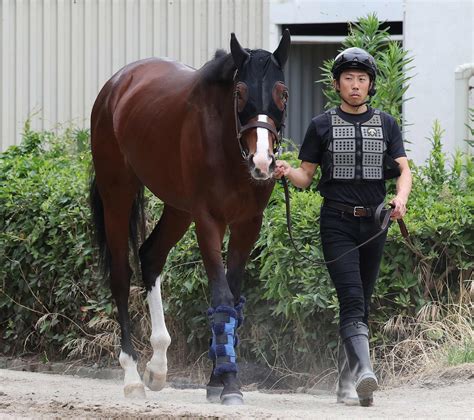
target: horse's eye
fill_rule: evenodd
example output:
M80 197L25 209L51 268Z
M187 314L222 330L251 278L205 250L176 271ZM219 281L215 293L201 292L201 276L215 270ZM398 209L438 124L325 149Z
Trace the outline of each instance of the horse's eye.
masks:
M242 112L243 109L248 99L248 88L246 84L242 82L238 82L235 89L235 94L237 95L238 101L238 112Z
M288 89L284 84L284 83L277 81L279 82L276 82L273 88L272 95L273 101L280 111L284 111L287 102L288 96Z

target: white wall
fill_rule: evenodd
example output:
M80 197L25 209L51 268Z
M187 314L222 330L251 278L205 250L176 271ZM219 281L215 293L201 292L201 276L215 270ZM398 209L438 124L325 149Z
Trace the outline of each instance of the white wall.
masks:
M474 0L405 0L404 45L414 56L415 75L407 95L415 98L405 104L404 115L407 123L412 125L407 128L406 138L413 142L411 156L418 164L424 162L429 153L430 145L426 137L430 134L433 121L437 118L445 130L444 149L448 155L453 153L456 145L464 145L461 139L455 139L455 73L455 69L460 65L474 62Z
M370 13L376 13L379 19L385 21L403 21L403 0L291 0L274 0L270 2L270 44L271 48L275 47L278 42L279 33L276 25L287 24L322 23L343 23L357 20L357 18L365 16ZM336 39L332 38L332 41L339 42L339 38ZM293 40L298 42L297 36Z
M101 87L110 76L124 65L138 59L153 56L167 56L198 68L212 57L217 48L229 49L230 33L234 31L243 46L251 48L269 48L268 18L268 0L0 0L0 149L5 150L9 145L18 143L24 122L33 112L32 125L33 129L52 129L59 124L73 124L80 127L88 127L91 107Z
M370 13L376 12L380 20L395 21L401 21L403 16L403 0L341 0L337 1L333 0L284 0L271 2L270 11L270 20L274 23L287 23L299 24L306 23L333 23L353 21Z

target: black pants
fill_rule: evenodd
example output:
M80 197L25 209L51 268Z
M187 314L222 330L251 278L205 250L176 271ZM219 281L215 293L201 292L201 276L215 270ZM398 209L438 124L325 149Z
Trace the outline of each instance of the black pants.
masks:
M364 246L348 254L335 263L327 265L328 271L336 289L340 307L340 327L354 321L368 323L369 310L371 298L378 274L387 232L385 232L378 237ZM320 226L321 239L325 260L333 260L348 250L360 244L379 231L372 217L356 217L347 213L328 207L321 207Z

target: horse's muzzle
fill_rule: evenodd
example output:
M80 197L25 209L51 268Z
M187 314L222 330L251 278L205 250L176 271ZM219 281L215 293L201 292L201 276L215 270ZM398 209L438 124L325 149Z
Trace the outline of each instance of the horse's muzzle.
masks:
M252 178L256 180L263 181L271 179L276 166L275 158L273 154L268 155L267 159L257 158L255 154L251 154L248 158L248 162L249 168Z

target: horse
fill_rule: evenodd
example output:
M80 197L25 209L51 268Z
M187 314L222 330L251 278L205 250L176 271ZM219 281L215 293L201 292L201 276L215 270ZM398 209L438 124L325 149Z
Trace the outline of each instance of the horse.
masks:
M260 231L263 213L274 186L275 153L280 140L288 94L283 69L288 57L291 41L289 32L285 31L276 50L272 53L261 49L251 50L242 47L232 32L229 53L219 49L213 58L197 70L169 59L149 58L126 65L107 81L96 98L91 115L92 178L89 193L95 231L105 277L109 277L112 296L116 304L121 332L121 347L119 361L124 371L124 393L126 397L145 397L145 385L152 391L161 390L165 386L167 371L166 353L171 340L165 324L161 295L161 275L168 254L194 221L200 251L210 287L211 303L209 314L212 335L209 354L213 362L213 368L207 388L207 400L228 405L244 404L239 385L235 352L237 329L243 318L243 300L241 296L241 282L247 260ZM137 354L132 344L128 306L131 272L129 261L130 249L140 265L143 281L146 289L152 328L150 340L154 353L146 366L142 381L137 369ZM145 186L164 203L160 220L139 248L140 233L144 233L143 191ZM222 258L222 243L227 227L230 233L226 265Z

